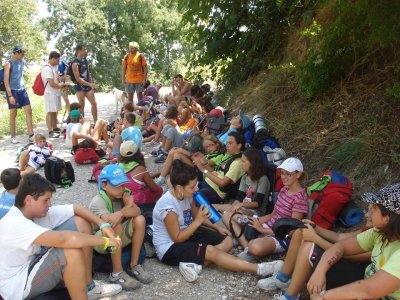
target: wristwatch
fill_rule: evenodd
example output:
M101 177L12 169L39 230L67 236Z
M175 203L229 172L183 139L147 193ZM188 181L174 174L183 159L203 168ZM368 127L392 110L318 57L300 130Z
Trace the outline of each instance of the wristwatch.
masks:
M206 168L203 172L204 174L208 174L208 170Z

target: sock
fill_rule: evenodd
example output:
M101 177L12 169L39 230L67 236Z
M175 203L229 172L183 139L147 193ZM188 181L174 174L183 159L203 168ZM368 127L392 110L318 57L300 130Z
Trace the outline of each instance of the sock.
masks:
M117 278L122 272L123 271L115 273L113 272L111 273L112 277Z
M288 300L296 300L298 299L298 295L292 296L288 294L287 293L286 291L284 294L285 299Z
M91 291L95 286L95 282L92 280L87 286L87 291Z
M292 278L291 277L291 276L288 275L281 272L278 272L276 276L276 278L282 282L286 282L285 283Z

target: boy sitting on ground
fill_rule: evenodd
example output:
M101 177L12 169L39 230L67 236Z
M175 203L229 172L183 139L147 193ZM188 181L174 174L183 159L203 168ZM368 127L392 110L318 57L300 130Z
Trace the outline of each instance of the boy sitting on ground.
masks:
M125 189L125 185L129 180L122 167L115 165L108 165L103 169L98 178L99 186L99 194L92 199L88 208L103 220L110 224L114 230L122 239L122 248L131 244L131 255L130 268L124 271L122 266L121 257L122 251L118 248L111 256L113 270L109 277L109 281L121 284L123 290L133 290L142 286L141 283L147 284L153 281L152 276L145 271L142 266L138 263L140 251L143 243L145 227L145 219L141 214L140 208L135 205L130 191ZM96 251L101 254L106 253L103 247L95 247ZM97 231L96 235L102 236L102 231Z
M46 137L38 132L34 137L35 143L29 146L25 154L21 153L19 164L21 172L21 176L31 173L33 173L38 169L44 165L47 158L51 156L51 152L50 148L46 146ZM29 155L24 155L27 153Z
M19 169L15 168L7 168L1 172L1 182L5 189L0 195L0 219L6 215L15 202L15 197L18 191L19 183L21 179L21 175Z
M55 186L38 174L28 174L22 178L15 200L15 204L0 221L0 294L6 299L18 300L23 299L30 299L53 289L60 284L65 284L71 299L95 299L115 295L121 291L121 285L95 283L92 278L92 246L114 247L119 248L122 242L115 237L111 227L84 207L77 205L69 205L51 206L51 198L55 190ZM103 238L91 235L91 227L90 222L100 226L107 237Z

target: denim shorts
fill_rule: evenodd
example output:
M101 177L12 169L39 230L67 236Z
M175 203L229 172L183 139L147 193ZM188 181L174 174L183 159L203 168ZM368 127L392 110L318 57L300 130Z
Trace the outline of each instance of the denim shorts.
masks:
M127 83L125 86L125 92L128 93L132 93L136 92L138 93L143 92L144 88L143 87L143 83Z
M14 98L16 103L15 105L11 104L10 104L8 95L6 95L8 105L9 109L20 109L25 106L30 105L30 102L29 97L25 89L21 89L23 90L11 90L11 93Z

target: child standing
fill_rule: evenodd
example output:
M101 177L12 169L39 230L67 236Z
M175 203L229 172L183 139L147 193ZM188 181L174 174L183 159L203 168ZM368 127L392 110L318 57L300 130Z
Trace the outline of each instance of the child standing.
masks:
M251 226L264 236L250 241L249 245L239 256L239 258L250 261L254 260L254 256L259 256L260 257L275 253L281 253L286 251L288 247L288 240L279 240L275 238L272 229L273 224L280 218L291 217L301 220L306 216L308 207L306 190L302 187L300 180L303 173L303 166L301 162L298 158L290 157L283 162L279 167L281 170L281 176L284 186L280 191L274 209L272 213L259 218L250 218Z
M141 247L143 243L145 227L145 219L141 214L141 210L135 204L130 191L125 189L125 184L129 182L122 167L115 165L108 165L103 169L98 178L99 186L99 194L92 199L89 208L92 212L103 220L107 222L107 226L111 226L115 233L121 237L122 241L122 248L131 244L131 257L130 266L125 272L122 267L122 249L117 249L111 256L113 271L109 276L109 280L114 283L119 283L124 290L132 290L142 287L141 283L150 283L153 279L151 275L146 272L138 262ZM93 248L100 254L107 253L102 246ZM95 234L102 237L101 227Z
M23 176L29 173L34 173L38 169L44 165L47 158L51 156L51 149L46 146L46 137L38 132L34 137L35 144L29 146L27 152L28 150L28 157L21 156L19 164L20 164L21 176Z

